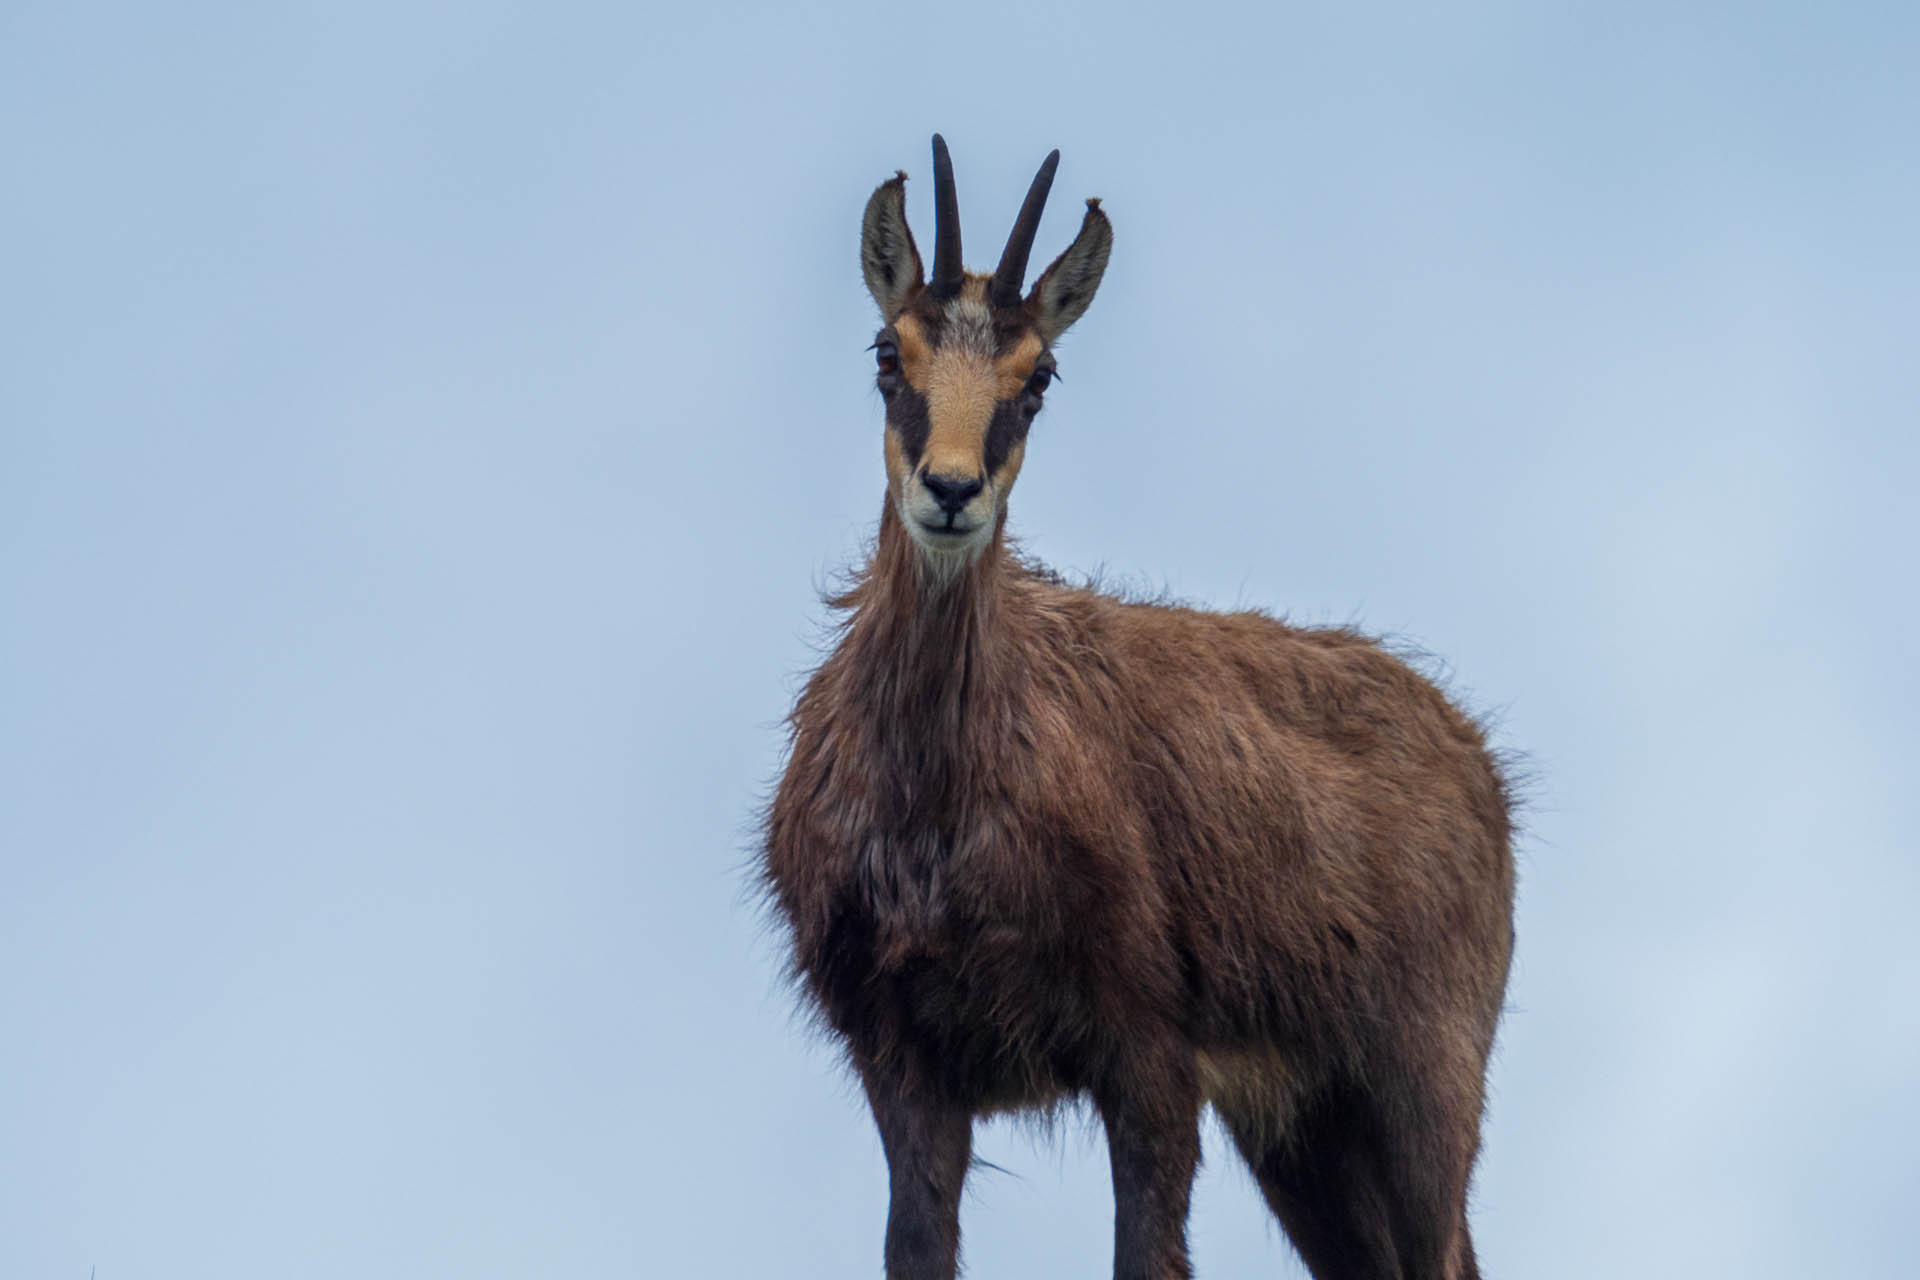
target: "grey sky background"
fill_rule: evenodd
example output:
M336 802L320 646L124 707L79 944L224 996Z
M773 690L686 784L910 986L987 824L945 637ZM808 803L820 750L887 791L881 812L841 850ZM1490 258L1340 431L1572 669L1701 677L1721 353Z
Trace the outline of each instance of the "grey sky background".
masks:
M0 15L0 1275L25 1278L877 1274L886 1185L877 1140L829 1050L801 1033L744 884L756 807L780 764L780 720L821 639L817 588L859 555L884 488L856 229L871 187L904 166L915 225L930 230L929 133L951 140L975 266L991 259L1040 157L1065 156L1036 261L1065 246L1082 195L1104 196L1118 239L1102 294L1069 339L1012 508L1015 528L1042 559L1194 598L1395 632L1426 647L1532 768L1515 978L1477 1191L1478 1248L1489 1276L1909 1275L1920 1248L1920 979L1913 502L1919 478L1917 11L1909 5L1018 6L131 5L13 1ZM974 1277L1101 1277L1111 1250L1104 1147L1083 1128L1044 1141L995 1125L964 1217ZM1301 1274L1246 1178L1211 1136L1192 1229L1202 1276Z

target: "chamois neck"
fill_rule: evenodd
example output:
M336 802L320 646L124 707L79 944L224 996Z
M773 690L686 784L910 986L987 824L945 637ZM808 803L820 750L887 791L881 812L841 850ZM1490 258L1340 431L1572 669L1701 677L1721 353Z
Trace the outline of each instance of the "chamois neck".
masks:
M874 553L854 589L836 603L853 608L853 627L885 636L902 660L937 662L942 654L957 654L966 647L987 640L1004 600L1004 579L1009 568L1002 524L990 544L963 565L950 570L933 562L903 526L891 500L884 504Z
M931 572L888 502L874 552L853 588L832 603L851 612L841 650L844 704L885 765L903 810L931 818L992 763L982 735L1000 721L1016 667L1003 658L1007 575L1013 568L1000 534L969 565L946 580Z

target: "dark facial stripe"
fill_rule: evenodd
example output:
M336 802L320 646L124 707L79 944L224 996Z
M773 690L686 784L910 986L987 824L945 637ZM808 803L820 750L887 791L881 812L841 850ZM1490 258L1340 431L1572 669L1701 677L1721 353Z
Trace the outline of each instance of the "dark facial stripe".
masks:
M1030 421L1021 409L1018 400L1001 400L996 403L985 441L985 470L989 477L994 476L1006 461L1014 446L1025 438Z
M927 401L923 394L902 378L899 385L887 402L886 422L889 428L898 434L902 452L909 468L917 468L924 452L930 431L930 421Z

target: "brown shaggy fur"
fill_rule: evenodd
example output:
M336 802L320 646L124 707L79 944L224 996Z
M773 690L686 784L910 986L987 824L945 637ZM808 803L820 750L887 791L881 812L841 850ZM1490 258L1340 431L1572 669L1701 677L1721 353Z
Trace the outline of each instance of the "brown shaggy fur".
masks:
M1116 1197L1115 1276L1187 1277L1185 1223L1203 1103L1219 1112L1270 1204L1316 1277L1476 1277L1465 1209L1491 1048L1509 964L1513 884L1508 797L1478 727L1408 666L1353 631L1293 628L1259 613L1222 614L1118 600L1027 566L1006 546L1003 507L991 543L955 577L934 576L889 498L870 564L835 605L844 612L842 637L794 707L790 761L767 818L764 871L806 991L849 1052L872 1106L893 1174L885 1253L889 1277L951 1279L957 1268L959 1202L974 1116L1089 1097L1107 1129Z

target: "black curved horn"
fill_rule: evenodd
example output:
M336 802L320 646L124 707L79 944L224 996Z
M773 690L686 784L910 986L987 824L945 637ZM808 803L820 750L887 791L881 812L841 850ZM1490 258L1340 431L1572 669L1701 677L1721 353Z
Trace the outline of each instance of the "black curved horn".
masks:
M935 297L947 297L958 293L964 281L957 195L950 156L944 139L937 132L932 139L934 166L936 209L935 253L929 289Z
M990 300L997 306L1017 305L1020 301L1028 260L1059 159L1060 152L1055 148L1046 158L1036 175L1022 206L989 289Z

